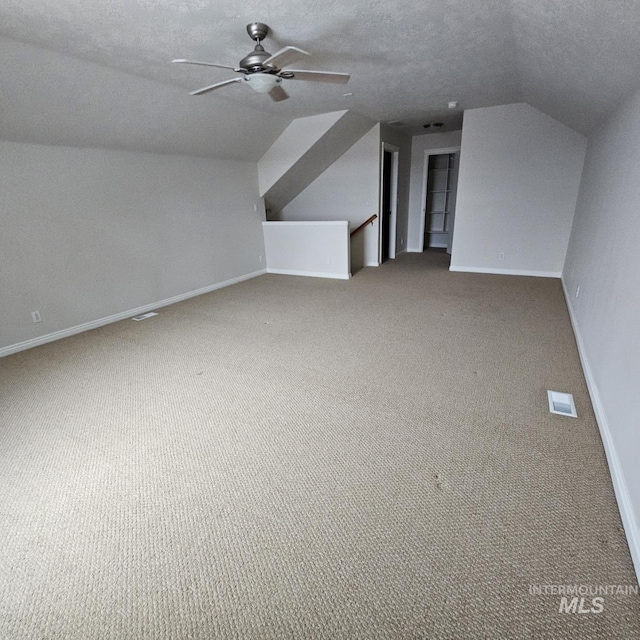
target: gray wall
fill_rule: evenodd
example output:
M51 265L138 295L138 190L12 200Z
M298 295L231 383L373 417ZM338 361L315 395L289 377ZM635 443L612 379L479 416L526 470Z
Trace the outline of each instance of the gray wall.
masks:
M619 111L590 138L563 278L586 375L608 452L625 526L638 573L640 573L640 538L638 528L640 509L640 126L640 91L622 105ZM625 514L625 493L628 501ZM578 285L581 293L575 297Z
M0 147L0 222L0 344L1 348L182 294L261 269L260 255L264 252L261 224L263 209L253 210L259 201L256 163L96 149L84 149L1 142ZM31 311L40 310L44 322L34 324L31 318Z
M586 138L527 104L519 103L466 111L464 117L451 267L455 270L462 270L513 273L560 277L564 263L577 197L586 146Z

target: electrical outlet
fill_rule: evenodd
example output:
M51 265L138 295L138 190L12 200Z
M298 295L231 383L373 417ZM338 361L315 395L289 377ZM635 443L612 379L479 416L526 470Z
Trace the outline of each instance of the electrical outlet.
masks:
M263 261L263 257L261 253L259 256L259 262L262 263Z
M576 289L575 296L577 298L579 297L580 293L581 286L580 288L579 284Z
M505 258L505 254L504 252L500 252L499 255L499 260L504 260Z
M36 310L31 312L33 323L37 323L42 322L42 318L40 312Z
M404 238L400 238L400 245L403 246L404 244Z

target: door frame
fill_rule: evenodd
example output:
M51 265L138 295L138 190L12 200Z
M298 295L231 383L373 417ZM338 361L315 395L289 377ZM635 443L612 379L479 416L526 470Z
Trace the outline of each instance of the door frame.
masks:
M426 149L424 152L422 179L422 190L420 228L420 232L418 246L419 252L425 251L424 241L426 222L426 206L428 182L428 173L429 159L431 155L438 155L454 153L459 154L461 146L447 147L435 149ZM453 229L451 229L451 234L453 234Z
M384 158L384 152L387 151L391 153L391 184L390 203L391 207L389 225L389 245L388 249L389 259L396 259L397 229L398 193L398 169L400 148L387 142L381 142L380 165L378 223L379 236L378 259L379 264L382 264L382 241L383 235L382 231L383 215L382 209L383 205Z

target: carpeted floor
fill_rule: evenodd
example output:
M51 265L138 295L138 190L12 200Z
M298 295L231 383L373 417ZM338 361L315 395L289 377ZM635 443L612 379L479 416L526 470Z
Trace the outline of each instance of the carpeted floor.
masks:
M196 638L201 639L640 638L640 599L636 596L605 596L603 613L559 613L560 595L531 595L530 585L634 585L635 578L558 280L450 273L444 254L410 254L344 282L268 275L160 310L160 315L144 322L125 321L0 360L0 639ZM573 392L579 419L548 414L546 389Z

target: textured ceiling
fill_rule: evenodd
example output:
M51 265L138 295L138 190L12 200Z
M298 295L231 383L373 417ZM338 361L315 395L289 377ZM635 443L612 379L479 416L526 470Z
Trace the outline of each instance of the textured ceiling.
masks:
M640 84L640 2L636 0L342 0L244 0L54 0L3 0L0 4L0 50L4 56L0 79L1 137L54 144L96 145L250 159L258 158L292 118L348 108L381 121L400 120L407 134L424 133L422 123L443 120L450 129L461 117L445 108L448 100L457 100L462 109L525 101L583 133L588 133L622 98ZM169 64L174 56L234 65L253 47L244 26L251 21L265 21L273 30L264 44L271 53L288 44L305 48L313 56L296 67L351 72L352 78L348 85L285 83L292 99L277 103L238 84L204 96L190 97L187 91L234 76L230 70Z

